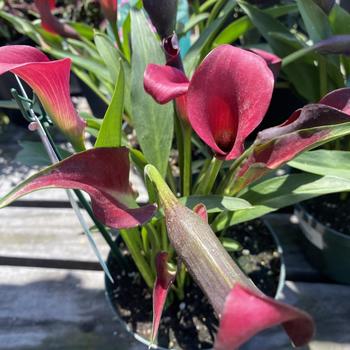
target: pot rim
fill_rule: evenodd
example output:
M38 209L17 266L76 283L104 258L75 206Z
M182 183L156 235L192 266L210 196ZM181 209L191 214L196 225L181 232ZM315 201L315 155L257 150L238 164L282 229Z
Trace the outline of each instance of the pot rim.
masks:
M325 232L329 232L343 239L350 240L350 235L347 235L338 231L331 227L329 227L325 225L315 218L315 216L308 212L306 208L302 204L298 203L296 204L295 205L295 210L298 211L302 212L304 214L312 220L318 225L320 225L323 229L324 227Z
M278 300L282 296L282 292L285 284L286 278L286 271L285 260L283 256L283 250L278 237L270 223L266 219L262 218L256 218L261 220L265 225L269 231L277 247L277 251L279 254L281 266L280 267L279 279L276 291L274 298ZM172 350L174 349L165 348L157 346L158 345L151 344L149 340L143 337L132 331L125 321L121 317L112 302L107 287L110 282L108 276L104 273L105 287L105 294L108 304L110 308L114 314L118 318L119 322L123 324L124 329L133 336L134 339L145 345L150 349L163 350ZM109 252L107 259L107 264L111 257L111 252ZM117 233L116 239L121 236ZM206 349L209 350L214 350L212 349Z

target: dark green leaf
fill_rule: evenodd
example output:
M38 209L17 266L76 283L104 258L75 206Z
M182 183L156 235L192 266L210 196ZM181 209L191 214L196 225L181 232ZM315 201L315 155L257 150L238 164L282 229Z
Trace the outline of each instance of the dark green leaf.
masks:
M224 44L228 44L233 42L237 40L240 36L244 35L247 31L253 28L254 26L252 22L248 16L243 16L233 22L229 25L225 27L225 29L218 35L214 41L213 46L215 47ZM294 4L288 4L286 5L276 6L269 8L263 11L274 17L274 18L293 13L297 11L297 6Z
M122 125L124 106L124 95L125 85L124 72L123 67L119 64L120 66L118 79L111 102L105 114L102 125L101 125L97 139L95 143L95 147L121 147L122 131Z
M282 58L291 54L295 51L303 48L303 46L289 31L282 23L269 14L243 1L238 1L240 6L249 17L261 34L272 48L275 54ZM319 98L319 85L318 72L313 63L309 64L299 64L298 61L283 68L283 72L287 75L288 79L295 87L299 93L309 101L317 101ZM278 32L278 36L274 35Z
M207 52L203 52L206 47L211 47L211 44L218 32L225 22L229 15L233 10L236 4L236 0L230 0L225 6L221 12L220 16L207 26L195 43L193 44L185 57L184 62L185 70L188 76L191 76L201 59Z
M108 70L113 83L116 84L119 73L120 66L119 59L120 61L120 56L112 41L104 34L100 33L96 33L94 38L95 44L100 56L103 60Z
M150 29L149 24L145 16L143 11L131 10L131 16L132 60L132 68L131 76L132 84L131 89L133 122L141 148L148 162L156 166L160 173L165 177L173 136L173 107L171 103L164 105L159 105L144 91L143 82L144 71L148 63L165 64L165 59L164 54L161 49L160 44L155 35Z
M328 19L328 18L324 11L312 0L296 0L301 15L303 19L308 34L315 44L322 39L325 39L332 35L332 33Z
M198 195L198 196L183 197L179 200L189 208L192 209L198 204L201 203L205 205L208 213L212 213L226 211L235 211L241 209L245 209L251 207L250 203L240 198L231 197L225 196L214 195L206 196L202 196Z
M321 175L328 175L335 176L348 179L350 180L350 151L324 150L316 150L303 153L288 163L292 167L311 173Z
M311 174L306 174L293 174L269 179L251 187L242 197L253 205L252 208L237 211L233 213L222 212L214 221L212 227L216 232L236 224L256 218L281 208L315 197L326 194L346 191L350 191L350 179L344 179L332 176L322 176Z
M25 141L20 141L19 143L22 148L16 155L15 160L20 163L29 167L34 166L46 166L51 164L51 162L44 147L41 142ZM71 155L71 153L61 148L59 148L61 155L65 158Z

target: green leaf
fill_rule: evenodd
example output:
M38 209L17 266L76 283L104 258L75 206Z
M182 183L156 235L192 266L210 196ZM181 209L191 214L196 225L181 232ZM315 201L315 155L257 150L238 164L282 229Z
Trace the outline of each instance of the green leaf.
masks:
M215 195L205 196L197 195L195 196L183 197L178 200L192 210L197 204L201 203L205 205L207 209L208 213L213 213L225 211L234 211L251 207L250 203L240 198L231 197L225 196Z
M87 56L99 61L101 63L103 62L97 50L95 45L90 42L68 38L67 41L69 44L69 49L73 52L77 52L81 53L81 55L85 57Z
M215 39L213 45L215 47L224 44L229 44L237 40L241 36L245 34L250 29L254 28L254 25L248 16L243 16L233 22L229 25L225 27L225 28ZM286 5L276 6L269 8L263 11L275 18L288 14L296 13L298 7L294 4L288 4Z
M324 150L316 150L312 151L306 152L297 157L287 164L292 167L311 173L321 175L326 175L335 176L348 179L350 180L350 151Z
M160 46L159 42L155 35L151 30L143 11L131 10L131 17L132 62L131 83L132 111L133 122L140 146L148 162L154 165L163 176L165 176L173 137L173 107L171 103L164 105L159 105L144 91L143 82L144 71L148 63L165 64L165 58Z
M92 58L88 58L77 55L70 52L52 48L47 48L45 47L44 51L48 53L54 57L58 59L65 58L67 57L71 59L73 64L80 68L82 68L93 74L103 81L107 81L108 83L113 84L112 80L109 73L104 65L96 60Z
M76 76L86 84L98 97L100 97L102 101L106 103L107 106L109 104L109 100L107 98L100 90L96 85L88 73L81 69L73 66L72 69L72 70Z
M27 166L44 166L51 165L51 162L44 147L41 142L25 141L20 141L19 144L22 148L16 155L15 160L20 163ZM65 158L71 155L71 153L59 147L60 154Z
M240 243L236 241L233 239L226 237L222 237L224 238L220 238L220 240L224 247L228 252L235 252L239 251L243 249Z
M219 231L236 224L257 218L268 213L276 210L308 199L326 194L346 191L350 191L350 180L332 176L322 176L311 174L293 174L269 179L252 187L241 197L251 203L253 207L246 209L237 211L233 213L224 212L219 214L212 224L213 230Z
M95 147L121 147L122 131L122 127L124 104L124 94L125 86L124 71L122 65L119 63L120 66L118 79L111 102L105 114L102 125L100 127L99 133L97 139L95 143Z
M96 33L94 38L95 44L100 56L103 60L107 68L113 83L116 84L119 73L120 66L119 59L120 61L120 56L118 52L110 38L104 34L100 33Z
M200 23L205 20L209 17L209 13L202 13L191 17L184 27L181 34L184 34L191 30L194 27Z
M282 23L269 14L243 1L238 1L240 6L249 17L264 38L268 43L276 55L282 58L291 54L295 51L303 48L304 47L297 39ZM283 72L287 75L288 80L294 85L299 94L303 96L309 101L317 101L319 98L319 84L318 71L313 63L304 62L304 64L300 64L298 61L283 68ZM274 35L278 32L278 36Z
M29 21L24 19L17 16L12 15L9 13L4 11L0 11L0 17L12 24L13 28L14 28L20 33L26 35L36 42L37 43L41 42L40 41L40 35L38 34L36 29L34 25Z
M327 38L332 35L332 33L328 19L328 18L324 11L312 0L296 0L298 7L306 28L308 34L314 43Z
M220 29L224 24L229 15L233 10L236 4L236 0L230 0L225 6L221 12L220 16L207 26L195 43L192 45L184 59L185 70L188 76L191 76L201 59L206 53L204 49L206 48L210 48L212 42Z
M329 21L332 28L334 34L344 35L346 34L350 34L350 13L337 4L334 4L334 5L331 12L329 16Z
M84 23L79 22L69 21L68 24L76 30L81 37L86 39L89 40L93 40L94 36L94 32L92 27Z

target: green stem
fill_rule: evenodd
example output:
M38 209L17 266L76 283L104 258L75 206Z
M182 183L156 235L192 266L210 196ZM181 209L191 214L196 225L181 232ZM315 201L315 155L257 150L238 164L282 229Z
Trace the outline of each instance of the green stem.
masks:
M169 242L168 238L167 233L165 222L164 220L161 220L161 224L160 228L161 232L161 246L163 251L168 251L169 247Z
M216 192L217 194L232 195L232 193L234 185L234 180L236 176L236 172L239 167L244 160L250 154L253 149L254 144L247 149L235 160L226 173L223 180L222 179L221 183Z
M174 194L173 194L168 186L158 171L153 165L149 164L145 166L144 170L145 174L151 181L155 186L157 190L160 201L162 205L165 209L167 208L171 208L172 206L177 205L178 201Z
M178 164L180 172L181 188L182 190L183 186L182 183L183 183L184 163L184 158L183 160L184 152L184 143L183 130L179 118L175 118L174 122L175 130L176 143L178 151Z
M189 196L191 192L192 169L192 144L191 140L192 132L192 128L188 125L183 122L182 121L183 139L183 163L182 184L182 196Z
M320 87L320 98L321 98L327 94L328 90L327 72L326 61L324 57L320 57L318 63L319 61L319 69Z
M223 7L227 0L220 0L216 2L213 8L210 13L210 17L209 15L207 22L207 26L216 18L219 13L221 8Z
M213 187L218 174L223 163L223 161L218 159L214 156L212 159L208 169L207 174L199 184L198 188L197 189L196 194L202 194L202 195L210 193Z
M169 185L172 191L175 192L177 191L176 181L172 172L171 164L169 162L168 164L166 178L167 182Z
M134 239L133 239L135 235L139 235L138 228L134 229L127 229L129 230L121 229L119 232L131 255L141 275L149 288L152 290L155 278L150 267L145 258L142 254L139 246Z

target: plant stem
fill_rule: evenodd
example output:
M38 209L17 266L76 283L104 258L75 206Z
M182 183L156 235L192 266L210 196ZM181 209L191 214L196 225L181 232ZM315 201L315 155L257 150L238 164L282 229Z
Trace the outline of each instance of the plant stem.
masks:
M192 147L191 137L192 135L192 131L191 127L183 122L182 121L183 139L183 162L182 185L182 195L185 196L189 196L191 192L192 169L192 151L191 153Z
M320 57L318 62L319 64L319 69L320 87L320 98L322 98L328 92L328 88L327 73L326 61L324 57Z
M184 149L183 132L181 124L179 118L175 118L174 122L175 126L175 133L176 141L178 152L178 164L180 171L181 189L183 188L183 184L182 186L183 181L184 163L184 158L183 160L184 153Z
M140 234L137 228L135 229L122 229L119 231L121 236L127 247L137 267L141 275L149 288L152 289L153 287L155 276L154 276L150 267L145 258L141 253L140 248L132 236L138 235Z
M210 13L209 17L207 21L207 26L216 18L219 13L221 8L223 7L227 0L220 0L216 2L213 8Z
M236 172L239 167L241 164L247 157L253 149L254 144L247 149L235 160L226 173L223 180L222 179L221 183L216 192L217 194L232 195L232 190L234 186L234 180L236 176Z
M168 251L169 247L169 243L167 233L165 222L164 220L161 220L161 224L160 228L161 232L161 247L163 251Z
M196 192L196 194L200 194L204 195L210 193L213 187L218 174L223 163L223 161L218 159L214 156L211 161L210 166L209 164L207 176L205 176L203 180L200 182Z

